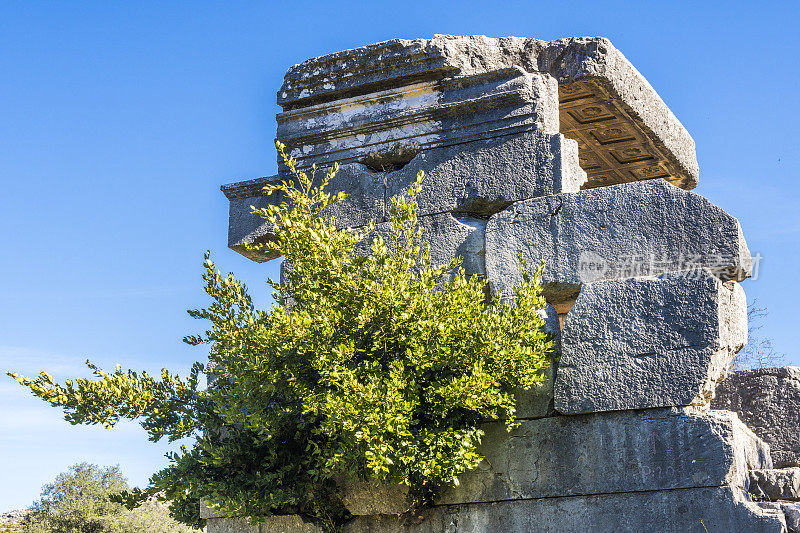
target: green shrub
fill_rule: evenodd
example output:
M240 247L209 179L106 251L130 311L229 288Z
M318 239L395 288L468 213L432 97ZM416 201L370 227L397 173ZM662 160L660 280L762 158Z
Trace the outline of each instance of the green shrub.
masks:
M269 280L279 305L269 310L256 310L244 286L231 275L223 276L206 256L205 289L212 299L210 307L189 313L212 324L204 335L184 339L191 344L207 343L211 348L211 369L197 362L186 381L164 370L160 380L119 369L109 375L91 365L98 379L69 381L59 386L44 372L35 379L13 376L40 397L63 409L69 422L114 425L119 418L139 419L152 440L196 437L195 445L171 456L171 466L154 475L147 490L130 492L122 499L131 505L158 490L171 502L174 517L199 526L198 503L203 498L229 516L263 517L273 513L296 512L316 517L330 529L348 517L337 495L336 479L342 476L407 484L417 503L427 503L441 486L456 483L459 475L482 460L476 450L483 434L478 422L514 413L514 389L531 387L541 381L552 345L537 311L544 307L536 275L516 288L512 301L487 300L485 279L466 279L457 259L444 266L433 266L418 223L416 197L422 185L421 172L405 196L394 198L388 238L377 236L374 223L358 231L337 228L328 207L344 199L344 193L330 195L324 189L339 167L332 168L320 182L295 168L295 162L283 154L294 180L266 187L266 193L285 195L287 202L255 212L270 222L277 238L261 246L286 258L292 266L282 284ZM198 391L198 376L207 371L214 386ZM371 242L371 255L353 253L359 241Z

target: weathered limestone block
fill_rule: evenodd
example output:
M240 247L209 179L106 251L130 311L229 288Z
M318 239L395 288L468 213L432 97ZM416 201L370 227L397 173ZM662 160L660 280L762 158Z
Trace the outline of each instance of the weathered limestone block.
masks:
M400 170L386 175L387 213L390 206L388 198L404 193L421 169L427 177L417 198L420 215L451 211L463 212L488 216L504 209L513 202L557 193L578 191L586 179L586 174L578 165L577 143L558 135L529 132L518 135L496 138L421 152L407 165Z
M749 501L741 489L730 487L709 487L684 489L507 501L435 507L404 516L386 515L356 517L343 527L344 533L415 533L432 532L465 533L503 532L572 533L597 532L632 533L650 532L669 533L704 532L704 527L711 532L785 533L786 529L784 515L780 510L764 509Z
M420 169L426 173L423 189L418 196L419 215L454 212L487 216L503 209L513 202L539 196L579 190L587 177L578 165L577 143L561 136L535 132L519 134L430 149L419 153L399 171L373 172L361 163L343 165L328 187L329 192L344 191L349 195L342 203L330 206L330 213L341 227L360 227L374 219L379 222L386 220L391 206L391 196L405 193ZM263 186L277 178L271 177L223 186L222 190L230 200L228 246L256 262L273 259L276 255L249 251L245 245L268 241L272 237L270 223L252 213L251 205L260 208L285 201L279 196L262 194ZM318 175L320 180L325 174L320 171Z
M756 505L769 512L777 513L779 512L783 514L787 528L787 533L800 533L800 503L788 502L783 501L779 502L759 501Z
M575 37L549 42L539 57L539 69L548 72L559 81L561 132L579 141L582 167L589 173L589 186L599 186L645 179L663 178L677 186L687 189L694 188L698 184L699 172L695 151L695 144L688 132L636 68L606 39L595 37Z
M787 533L800 533L800 504L796 503L781 503L781 507L784 513L787 527Z
M706 270L662 274L657 277L644 277L602 281L585 285L566 318L562 334L562 352L555 384L555 410L565 414L707 404L713 395L716 383L722 379L733 356L747 342L747 312L744 292L738 283L721 281Z
M512 66L472 75L393 86L386 89L282 112L277 115L277 138L286 144L289 154L297 160L299 167L326 166L336 161L342 164L360 161L369 163L369 154L385 154L389 159L398 146L415 151L532 130L559 133L558 90L554 78L548 74L528 73L518 67Z
M260 533L260 526L252 524L250 520L245 518L214 517L207 520L206 533Z
M404 513L412 507L407 487L403 485L390 485L382 483L362 481L353 481L341 480L339 484L344 505L350 513L356 516L388 514L399 514Z
M259 262L275 259L276 255L262 251L249 250L247 245L257 245L271 240L273 236L269 223L252 212L252 206L265 207L269 201L279 205L281 200L263 195L263 188L268 184L277 180L277 176L272 176L224 185L221 188L229 202L228 233L228 246L249 259Z
M701 196L675 187L660 179L537 198L515 203L489 220L486 232L486 261L487 275L495 291L501 290L505 295L522 280L516 255L522 250L532 270L544 259L543 290L549 303L556 304L573 300L585 282L701 268L708 268L723 279L744 279L750 275L752 260L737 220Z
M454 76L477 74L518 64L530 73L537 70L526 57L519 57L520 61L508 60L507 55L519 55L519 51L529 44L542 43L536 40L512 37L503 39L496 39L479 36L469 36L457 37L437 34L433 39L394 39L361 47L312 58L289 68L279 91L277 102L284 109L295 109L321 102L335 100L345 95L367 94L385 87L395 87L409 84L415 81L441 79Z
M791 468L754 470L750 472L750 485L749 492L761 498L766 498L772 500L800 500L800 468L796 467Z
M433 265L441 265L448 264L454 257L459 256L463 259L461 265L468 279L474 274L485 278L484 243L486 220L466 215L447 213L419 217L419 224L423 231L422 240L429 244L430 258ZM357 246L356 251L362 254L369 254L373 240L378 236L388 239L391 229L391 224L387 222L376 225L376 230Z
M298 515L276 515L265 518L263 524L253 524L249 518L239 518L227 517L209 506L202 500L200 506L200 517L207 520L207 533L322 533L322 528L305 518Z
M402 40L397 39L310 59L288 70L278 96L278 102L285 111L306 108L337 100L411 86L425 87L443 85L452 78L473 76L516 66L527 72L548 73L558 81L561 131L581 144L582 166L589 174L589 186L594 186L662 177L681 187L692 188L697 184L699 172L692 138L650 85L622 54L606 39L598 37L576 37L547 42L535 39L512 37L495 39L482 36L456 36L438 35L431 39ZM397 95L399 101L410 99Z
M276 176L271 176L222 186L221 189L229 201L228 247L257 262L264 262L278 257L276 253L257 250L249 250L246 245L255 245L269 241L274 238L271 225L268 221L253 213L252 208L264 208L270 205L279 205L287 200L283 194L264 195L263 188L267 185L283 179ZM382 220L386 219L385 206L385 183L382 175L365 171L362 164L343 165L327 188L328 192L346 191L348 198L340 204L332 205L330 213L342 226L355 227L367 224L371 219ZM318 183L325 177L326 171L322 170L316 173Z
M513 391L517 400L514 418L519 420L543 418L555 415L554 404L554 383L558 364L557 360L561 352L561 329L557 312L553 306L549 305L538 313L545 321L544 329L551 334L553 341L553 355L550 360L550 364L541 371L545 379L542 383L527 390L520 389Z
M260 533L260 526L252 524L250 520L245 518L214 517L207 519L206 533Z
M205 501L201 500L199 514L201 518L209 519L210 518L221 518L225 517L225 515L209 506Z
M207 524L206 533L323 533L322 528L298 515L277 515L266 518L263 524L255 525L247 518L235 518L217 517L208 519Z
M284 285L288 283L288 275L292 272L294 267L288 260L285 259L280 262L280 276L279 280L280 284ZM292 294L286 290L282 290L281 295L285 300L284 304L288 309L294 306L296 302Z
M737 412L741 420L751 428L756 434L770 445L773 462L777 468L800 466L800 367L778 367L738 371L732 373L717 387L717 396L712 404L713 409L724 409Z
M459 486L447 489L436 504L451 504L524 499L730 485L746 489L749 469L770 463L769 448L729 412L700 412L673 408L544 418L526 421L510 433L499 423L488 424L480 451L486 459L479 467L462 475Z
M514 418L519 420L532 419L554 416L555 414L553 399L553 391L557 362L551 361L550 365L541 371L544 376L544 380L541 384L534 386L527 390L521 389L513 391L517 400ZM506 419L507 415L502 418Z

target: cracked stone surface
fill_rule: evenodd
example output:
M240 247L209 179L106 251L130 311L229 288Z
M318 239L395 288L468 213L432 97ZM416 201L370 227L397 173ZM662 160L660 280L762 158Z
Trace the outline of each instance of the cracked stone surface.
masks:
M426 174L418 199L419 213L458 212L487 216L494 214L516 201L564 192L578 191L587 178L578 165L578 152L576 143L559 135L530 132L522 134L423 151L399 171L385 174L387 211L390 205L388 198L405 193L420 169Z
M562 333L562 352L555 383L555 410L567 414L674 406L709 404L717 383L724 377L729 361L747 342L747 315L745 295L739 283L721 281L706 270L665 273L656 277L642 277L594 282L585 285L566 318Z
M545 266L542 279L544 295L549 303L555 305L574 300L583 283L707 267L721 278L741 280L749 276L752 268L752 260L738 221L726 212L695 193L677 188L661 179L548 196L515 203L489 220L486 231L486 269L494 292L507 293L523 279L518 267L517 254L522 251L532 272L543 259Z
M717 395L712 403L713 409L724 409L736 412L742 421L770 446L773 462L777 468L800 466L800 406L800 367L776 367L733 372L717 387Z

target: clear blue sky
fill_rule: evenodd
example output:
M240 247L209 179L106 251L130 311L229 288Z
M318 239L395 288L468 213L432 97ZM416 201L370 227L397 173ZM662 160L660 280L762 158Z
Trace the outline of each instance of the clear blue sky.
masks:
M800 212L798 198L800 80L797 50L799 3L601 2L453 2L99 2L0 2L0 271L0 368L32 373L44 368L61 378L79 373L84 359L157 371L162 365L181 370L207 354L179 342L205 325L188 319L184 309L205 304L200 278L203 250L210 248L218 265L243 277L262 305L270 303L264 280L278 265L256 265L226 249L227 205L218 185L274 173L275 95L287 67L306 58L396 37L430 37L436 33L528 36L547 39L579 35L606 35L648 79L695 138L702 177L697 191L739 218L752 251L764 255L760 280L745 282L746 292L771 311L764 330L792 364L800 364L800 329L797 324ZM144 484L150 472L165 463L163 446L150 445L135 424L113 430L68 426L55 411L6 378L0 382L0 510L30 505L43 483L78 460L120 465L134 483Z

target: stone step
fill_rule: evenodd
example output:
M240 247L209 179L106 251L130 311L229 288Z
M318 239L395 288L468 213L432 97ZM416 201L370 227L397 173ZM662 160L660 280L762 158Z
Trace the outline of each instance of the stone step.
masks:
M491 502L505 502L512 513L535 512L546 514L562 506L592 503L599 509L636 502L645 493L647 505L662 505L681 490L720 499L720 494L743 494L748 485L748 470L770 468L769 449L729 412L700 412L690 409L653 409L577 416L564 416L525 421L509 435L500 423L487 424L481 453L487 458L479 467L461 476L460 486L444 491L434 509L422 512L433 517L455 506ZM343 499L352 513L358 516L402 514L410 508L405 491L399 487L358 482L344 485ZM707 514L714 520L750 520L748 512L732 510L745 504L729 501L730 509L721 504L726 496L719 501L719 512ZM260 531L310 531L313 526L297 517L282 517L273 521L273 528ZM209 531L240 531L231 527L238 522L228 520L214 530L209 524ZM395 531L395 525L366 521L381 531ZM590 524L603 516L598 513L574 518ZM218 520L220 515L204 506L203 516ZM291 523L295 529L273 529ZM437 523L428 521L435 531ZM350 531L372 531L355 528Z
M783 513L788 533L800 533L800 503L789 501L782 501L778 502L756 502L763 509L773 513Z
M278 515L265 518L263 524L253 524L249 518L238 518L216 517L207 519L206 533L323 533L323 529L312 521L298 515Z
M746 490L749 482L748 470L769 468L769 449L730 412L698 412L692 409L653 409L575 416L562 416L523 421L509 434L502 423L489 423L484 426L486 433L479 451L485 459L478 467L461 475L458 486L446 488L435 503L441 505L647 491L702 487L731 486ZM402 487L356 482L342 484L344 501L353 515L400 514L410 506Z

